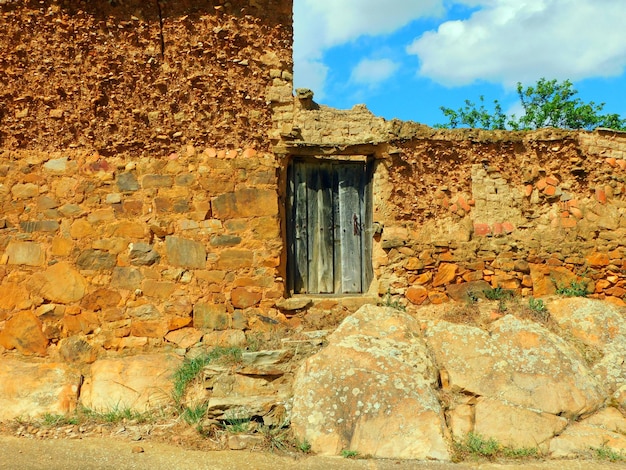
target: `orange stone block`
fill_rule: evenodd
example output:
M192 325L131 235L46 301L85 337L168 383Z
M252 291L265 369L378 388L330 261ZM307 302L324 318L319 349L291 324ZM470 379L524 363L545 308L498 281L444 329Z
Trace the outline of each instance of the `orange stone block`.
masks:
M556 186L559 184L559 180L554 177L550 176L551 177L547 177L545 180L547 184L552 186Z
M612 157L608 157L610 158L606 158L605 161L609 166L614 167L616 166L616 159Z
M610 259L607 253L595 252L590 254L586 258L586 262L591 266L595 267L608 266L610 262Z
M169 320L168 327L168 331L172 331L177 330L181 328L183 328L191 324L193 318L189 317L174 317Z
M459 196L457 202L460 207L467 212L469 212L471 209L470 205L467 202L463 196Z
M503 222L502 225L502 227L505 233L509 234L513 232L515 230L515 226L510 222Z
M251 148L248 148L243 152L242 157L245 158L252 158L256 156L257 155L257 151L256 150Z
M442 253L439 255L439 259L442 261L448 261L446 262L454 261L455 259L455 257L453 253L449 251L445 251L447 252Z
M448 301L448 297L445 293L436 291L432 291L428 293L428 297L431 303L436 305L444 303Z
M15 349L19 352L26 355L45 355L47 350L48 342L48 338L43 334L41 321L30 311L23 311L15 314L6 322L2 331L0 331L0 346L9 349Z
M611 283L607 280L605 279L601 279L596 282L595 289L595 293L600 293L611 286Z
M565 218L561 219L561 226L564 228L572 228L576 227L577 223L577 222L576 218L570 217L569 218Z
M605 294L612 296L617 297L623 298L626 293L626 289L619 287L616 286L608 289L606 289Z
M622 299L617 297L608 296L604 299L605 301L620 307L626 306L626 302Z
M433 287L442 286L451 283L455 279L458 267L456 264L444 263L440 265L436 275L435 276L433 282Z
M551 185L547 185L544 189L543 191L545 195L549 196L553 196L556 192L556 187Z
M433 276L431 272L426 272L419 275L414 279L413 283L415 284L422 285L426 284L431 281Z
M622 170L626 170L626 160L622 159L620 159L616 161L617 165Z
M607 198L605 190L601 188L596 188L595 193L596 200L602 204L606 204Z
M417 305L421 305L428 297L428 293L427 289L422 286L411 286L406 290L405 296L410 302Z
M579 208L575 207L570 207L569 211L572 216L579 220L583 218L583 214L581 210Z
M484 223L474 223L474 234L477 236L485 236L491 233L491 229L489 225Z
M524 196L526 197L530 197L532 193L533 189L533 186L530 184L529 184L525 186L524 191Z
M481 280L483 279L483 275L482 271L470 271L466 273L462 275L462 277L464 281L469 282Z

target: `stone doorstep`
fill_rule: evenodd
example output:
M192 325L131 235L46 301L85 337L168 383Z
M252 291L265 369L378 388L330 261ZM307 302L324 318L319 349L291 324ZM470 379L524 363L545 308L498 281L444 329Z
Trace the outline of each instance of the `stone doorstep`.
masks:
M328 308L329 305L340 306L344 307L350 310L356 310L362 306L368 304L373 305L377 305L380 300L379 296L367 294L295 294L284 302L292 301L292 305L304 304L302 308Z

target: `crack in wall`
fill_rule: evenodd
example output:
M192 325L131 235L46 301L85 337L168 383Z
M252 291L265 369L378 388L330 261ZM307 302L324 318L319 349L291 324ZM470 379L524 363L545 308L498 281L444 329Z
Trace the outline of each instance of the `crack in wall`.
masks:
M164 58L165 46L163 27L164 24L160 0L155 0L156 5L159 18L159 23L160 29L159 33L160 37L161 55L162 59Z

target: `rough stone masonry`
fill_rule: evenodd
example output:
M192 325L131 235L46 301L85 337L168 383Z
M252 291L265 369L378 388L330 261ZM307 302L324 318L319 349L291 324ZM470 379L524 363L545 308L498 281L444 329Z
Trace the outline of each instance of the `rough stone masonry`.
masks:
M623 306L626 293L626 134L612 131L574 132L546 129L533 132L441 131L417 124L377 119L363 105L344 112L317 105L307 90L293 96L291 0L123 2L64 0L0 1L0 206L0 353L12 356L40 356L72 364L87 375L85 365L110 356L173 348L185 351L191 338L206 344L245 344L246 334L273 329L328 326L364 301L324 297L287 310L288 284L287 227L291 222L285 208L289 164L296 158L341 161L360 156L372 162L371 200L372 226L368 228L373 281L362 290L371 296L392 295L401 303L434 304L466 298L468 292L500 287L539 297L580 282L591 296Z

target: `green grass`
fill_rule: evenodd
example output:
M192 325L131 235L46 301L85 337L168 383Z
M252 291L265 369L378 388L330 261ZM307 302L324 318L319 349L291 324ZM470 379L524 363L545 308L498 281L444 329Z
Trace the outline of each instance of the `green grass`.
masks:
M626 456L623 452L618 452L608 447L604 443L604 445L598 448L591 448L594 453L595 458L602 460L607 460L613 462L621 462L626 461Z
M254 423L251 422L250 413L245 408L242 407L238 408L232 408L226 411L223 418L224 425L224 429L228 432L233 434L246 433L251 431Z
M498 287L494 288L488 289L483 290L483 293L488 300L507 300L511 299L514 295L512 291Z
M526 448L518 448L504 447L500 450L505 457L515 459L536 458L540 456L538 448L534 447Z
M473 455L477 455L485 457L491 457L496 455L499 451L501 447L499 443L495 439L491 438L487 439L477 434L469 433L463 445L466 451Z
M202 404L195 407L185 407L180 415L187 424L195 424L200 422L206 415L207 410L208 406L207 404Z
M53 427L67 425L74 425L79 424L80 421L77 415L67 415L46 413L42 417L41 424L46 427Z
M199 374L204 367L209 364L217 361L221 362L234 363L240 361L242 352L240 348L224 348L218 347L207 353L191 359L186 358L174 374L173 380L174 384L172 396L176 405L180 407L182 399L187 387Z
M545 323L549 320L550 316L549 312L543 301L543 300L530 297L528 305L530 315L533 320Z
M85 407L80 407L70 414L60 414L46 413L40 418L31 422L24 421L24 424L32 424L44 427L56 427L70 425L77 425L90 422L95 423L102 423L115 424L123 422L144 423L149 423L166 416L165 410L143 412L135 411L128 407L118 406L114 406L113 408L105 410L95 410Z
M533 311L539 313L545 312L547 310L543 300L530 297L529 300L529 308Z
M297 439L295 441L295 446L300 452L304 453L308 453L310 452L312 447L310 443L305 439L301 441Z
M267 447L270 452L287 452L292 446L292 442L289 429L282 427L261 426L258 431L264 436ZM309 449L310 451L310 444Z
M455 457L455 461L460 461L465 460L471 457L478 458L494 459L499 457L501 458L518 459L537 458L541 456L538 448L515 448L501 445L495 438L486 438L478 434L469 432L462 441L454 441Z
M353 450L343 449L341 452L341 456L345 458L353 458L353 459L358 457L358 452Z
M115 424L122 422L127 422L131 421L135 423L143 423L154 422L158 417L152 412L139 412L127 407L121 407L116 405L112 408L107 410L94 410L87 408L83 408L79 409L77 414L84 417L85 419L99 422Z
M402 311L406 311L406 306L402 304L401 304L399 300L392 297L390 289L388 289L382 303L382 306L389 307L398 310Z

